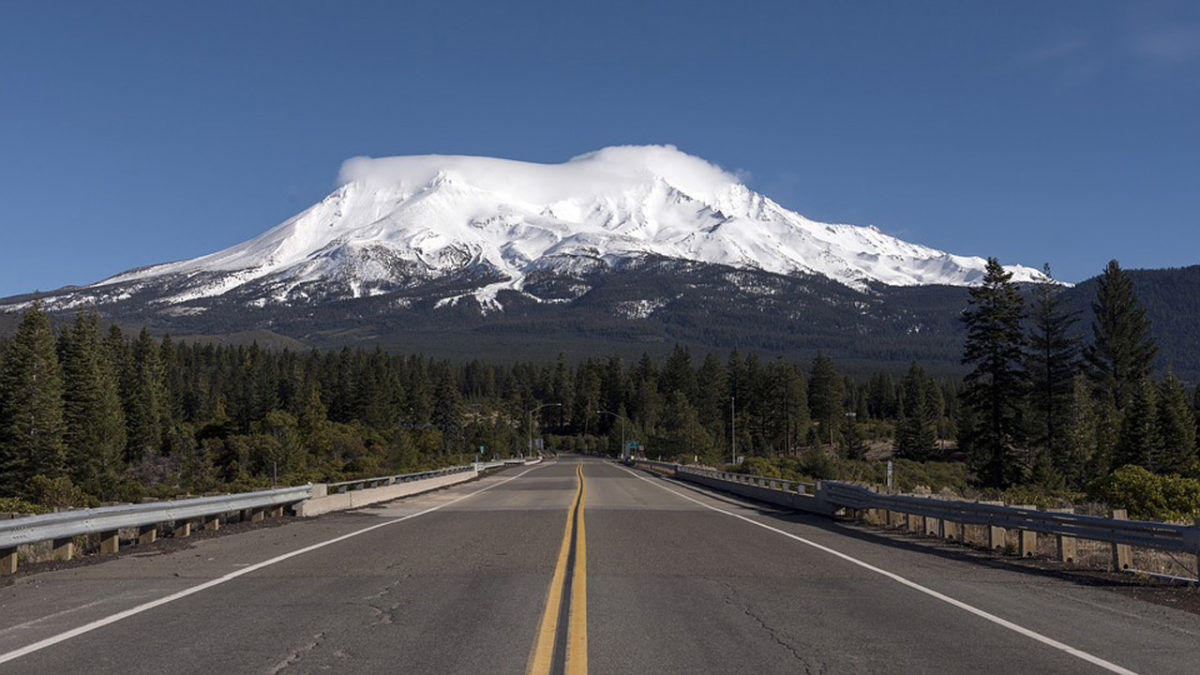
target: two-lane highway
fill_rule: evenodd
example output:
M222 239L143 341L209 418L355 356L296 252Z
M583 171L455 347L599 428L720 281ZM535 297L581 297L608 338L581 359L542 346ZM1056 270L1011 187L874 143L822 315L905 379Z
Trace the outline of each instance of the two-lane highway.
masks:
M129 554L111 562L25 577L0 592L0 672L581 672L606 673L659 672L1193 672L1200 657L1200 617L1091 588L920 551L818 518L769 512L611 463L569 457L537 466L509 470L468 484L374 508L200 541L184 550L162 555Z

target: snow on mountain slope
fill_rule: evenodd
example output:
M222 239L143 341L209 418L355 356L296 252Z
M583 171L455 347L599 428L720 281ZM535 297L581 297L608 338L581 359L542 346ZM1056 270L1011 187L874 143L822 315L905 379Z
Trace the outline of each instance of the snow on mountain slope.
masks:
M173 304L254 288L254 305L307 300L315 287L337 287L353 298L469 272L482 280L471 292L488 308L502 289L522 290L526 273L587 258L611 264L647 255L758 269L783 274L816 273L861 290L869 281L901 286L936 284L969 285L983 278L983 258L959 256L898 240L872 227L819 223L789 211L712 164L668 146L609 147L554 165L488 158L438 155L350 159L341 167L340 187L324 200L252 240L203 257L132 270L78 290L160 284L171 289L157 302ZM1038 281L1043 275L1029 267L1010 267L1016 281Z

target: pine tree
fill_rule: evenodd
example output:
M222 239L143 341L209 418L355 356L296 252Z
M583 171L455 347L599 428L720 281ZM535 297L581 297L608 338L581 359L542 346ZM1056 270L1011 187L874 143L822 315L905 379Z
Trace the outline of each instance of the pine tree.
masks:
M1140 385L1141 380L1149 376L1158 348L1150 333L1149 324L1145 317L1145 311L1139 304L1131 280L1120 267L1116 260L1110 260L1098 282L1097 295L1092 307L1095 317L1092 327L1093 342L1084 349L1084 356L1097 389L1109 395L1119 411L1124 411L1133 390Z
M938 425L941 415L941 400L939 391L920 365L913 362L902 383L903 396L896 436L896 449L900 457L922 461L926 460L933 456L938 436Z
M1155 450L1160 444L1157 422L1156 407L1156 393L1154 385L1148 377L1142 377L1129 391L1127 404L1121 419L1120 432L1115 453L1114 468L1129 465L1138 465L1152 470Z
M707 456L712 452L712 439L701 423L695 407L690 404L682 391L675 391L668 401L663 414L663 428L654 445L656 453L660 453L665 457L689 458L696 455Z
M86 316L79 314L73 327L62 334L60 347L64 386L64 410L66 462L67 471L75 483L91 493L107 495L114 488L125 443L125 425L115 373L101 343L97 315L93 312Z
M1173 372L1169 372L1159 386L1157 400L1158 446L1152 458L1152 470L1159 473L1195 476L1200 468L1200 459L1197 455L1196 421L1188 403L1182 384Z
M1035 292L1030 315L1031 321L1025 358L1025 368L1030 384L1030 442L1036 448L1038 456L1036 463L1056 473L1062 469L1064 462L1061 455L1065 453L1065 429L1064 418L1071 399L1080 351L1080 339L1070 332L1078 314L1067 309L1061 298L1061 287L1050 281L1050 268L1048 264L1043 268L1048 280L1039 284Z
M54 479L62 474L65 456L63 410L63 384L50 320L37 302L24 315L16 333L6 346L0 378L0 496L24 496L30 479L38 474Z
M1063 417L1063 452L1056 456L1055 471L1064 481L1066 485L1074 489L1082 489L1095 479L1106 475L1109 469L1109 460L1105 456L1097 463L1099 421L1097 417L1095 400L1092 395L1091 386L1085 375L1077 373L1072 382L1072 395Z
M1023 426L1022 404L1028 386L1021 368L1023 337L1021 323L1024 312L1023 299L1011 280L1011 273L1005 271L995 258L989 258L983 284L970 290L969 308L962 313L967 332L963 363L975 366L965 378L964 403L972 408L975 420L965 437L978 477L986 486L1008 486L1020 481L1028 468L1028 459L1022 454Z
M837 435L843 425L844 411L844 383L832 359L821 354L813 359L809 386L808 397L812 420L819 426L818 432L819 442L835 443Z
M132 345L127 384L123 394L127 433L126 459L131 464L136 464L160 451L167 418L166 409L166 399L159 347L144 328Z
M461 396L456 382L449 366L443 368L435 390L433 417L432 424L441 431L449 449L455 452L461 450L461 446L463 427L463 406Z
M699 388L696 405L701 422L722 449L728 449L728 386L726 369L717 355L711 352L705 358L697 373ZM807 414L807 405L804 412Z
M319 388L313 384L308 387L308 392L305 398L304 405L298 420L298 428L301 440L311 458L318 462L329 453L332 443L330 436L327 409L322 401Z

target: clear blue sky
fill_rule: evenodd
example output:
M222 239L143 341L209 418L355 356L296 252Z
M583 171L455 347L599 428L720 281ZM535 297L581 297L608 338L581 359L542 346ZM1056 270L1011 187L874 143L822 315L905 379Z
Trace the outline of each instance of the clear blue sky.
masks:
M1200 2L721 2L332 2L0 2L0 296L96 280L131 267L199 255L248 239L330 192L341 161L354 155L477 154L553 163L613 143L669 143L749 176L748 184L813 219L880 226L886 232L939 248L1033 265L1049 261L1060 278L1073 281L1093 275L1113 256L1132 268L1200 263Z

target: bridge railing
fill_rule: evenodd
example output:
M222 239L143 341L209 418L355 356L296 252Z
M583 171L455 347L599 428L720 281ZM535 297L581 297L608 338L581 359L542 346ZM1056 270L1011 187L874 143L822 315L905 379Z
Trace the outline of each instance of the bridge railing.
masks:
M1062 561L1076 560L1076 540L1081 539L1112 544L1112 566L1116 571L1132 568L1131 546L1188 554L1196 557L1198 577L1200 573L1200 519L1190 525L1126 519L1124 510L1116 510L1112 517L1082 515L1063 511L1043 510L1030 506L1018 506L929 497L883 494L860 485L835 481L808 483L726 472L661 462L634 460L632 464L671 474L680 479L703 484L764 501L827 514L845 510L890 524L892 513L905 515L907 528L958 541L965 540L964 525L985 526L989 548L1004 548L1007 530L1017 531L1018 553L1023 556L1034 555L1038 533L1055 536L1057 554Z
M50 559L69 560L75 556L75 537L100 534L99 550L102 554L119 552L121 530L136 529L139 543L150 543L156 540L162 526L173 525L174 536L189 536L194 523L198 523L210 530L219 530L221 517L236 512L254 522L269 516L281 516L286 506L308 515L307 511L321 513L392 498L393 494L409 494L421 491L421 487L414 485L412 490L402 490L395 486L428 481L435 486L449 483L451 476L468 473L462 480L475 476L479 469L507 465L503 461L475 465L457 466L435 470L353 480L327 484L310 485L217 496L72 510L55 513L0 520L0 575L16 573L18 561L18 547L52 541ZM332 495L351 494L357 496L343 506L326 504Z
M402 483L424 480L437 477L475 470L475 465L463 465L428 471L345 481L327 484L327 490L329 494L382 487Z
M313 486L306 485L237 494L73 510L0 521L0 574L13 574L17 569L17 546L49 541L53 542L52 558L68 560L74 556L74 537L99 533L101 553L116 553L119 548L119 530L137 529L140 543L149 543L156 539L160 525L174 523L176 536L189 534L193 521L200 521L209 530L219 529L220 516L235 512L246 512L251 520L260 520L268 514L281 515L284 508L309 499Z

